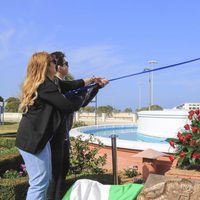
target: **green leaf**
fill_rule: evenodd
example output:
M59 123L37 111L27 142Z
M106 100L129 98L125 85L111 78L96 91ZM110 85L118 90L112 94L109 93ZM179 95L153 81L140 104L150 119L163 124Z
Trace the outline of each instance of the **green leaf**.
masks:
M196 160L194 158L190 158L192 159L189 159L189 161L191 165L195 165L196 164Z
M196 143L199 143L200 142L200 138L199 138L200 136L198 136L199 139L196 140Z
M191 158L194 151L192 150L188 152L187 156L190 158Z
M188 152L193 152L194 150L194 146L188 146L187 148Z
M184 157L180 158L179 157L178 163L178 167L181 167L183 162L184 162L185 157L184 159Z
M178 142L179 142L179 140L175 138L167 138L165 141L169 143L171 140L175 142L175 143Z

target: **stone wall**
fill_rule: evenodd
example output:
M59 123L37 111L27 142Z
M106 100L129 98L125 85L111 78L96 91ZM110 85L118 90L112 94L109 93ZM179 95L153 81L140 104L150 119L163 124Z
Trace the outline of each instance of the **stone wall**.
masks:
M22 114L20 113L4 113L4 121L7 122L19 122L21 120Z
M108 116L104 113L103 113L99 116L97 116L97 123L100 124L118 123L135 123L136 121L136 115L133 113L113 113L109 116ZM89 113L85 112L81 113L76 112L74 118L75 121L83 121L88 124L94 124L95 122L95 113ZM22 114L20 113L4 113L4 121L7 122L19 122L22 116Z
M102 113L101 115L96 116L97 124L104 124L121 123L136 123L136 114L132 113L112 113L110 116L106 115L106 113ZM78 113L78 111L75 115L75 121L84 121L86 123L90 124L94 124L95 122L95 113L89 113L83 112L85 113Z

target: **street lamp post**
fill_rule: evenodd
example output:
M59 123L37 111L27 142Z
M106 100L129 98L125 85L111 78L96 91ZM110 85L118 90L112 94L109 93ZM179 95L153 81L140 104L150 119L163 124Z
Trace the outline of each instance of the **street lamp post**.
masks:
M153 105L153 99L154 101L153 96L153 72L149 72L149 110L151 110L151 106ZM157 64L157 61L153 60L149 60L148 63L148 64L153 65L153 64ZM144 69L145 71L149 71L153 69L153 67L149 67L151 68L146 68Z
M95 97L95 125L97 125L97 94Z
M95 109L94 114L95 114L94 118L94 122L96 126L97 124L97 94L92 101L91 102L91 103L95 103Z
M141 99L142 101L141 95L142 91L140 90L142 90L141 86L142 88L142 83L140 82L136 83L138 84L138 109L141 109Z

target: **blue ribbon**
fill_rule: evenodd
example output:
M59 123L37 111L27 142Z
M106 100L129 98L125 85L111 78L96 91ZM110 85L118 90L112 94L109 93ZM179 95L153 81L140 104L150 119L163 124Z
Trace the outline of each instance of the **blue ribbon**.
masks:
M178 63L162 67L153 69L145 70L141 72L136 73L123 76L116 78L115 78L108 80L109 82L117 80L126 78L142 74L149 73L155 71L157 71L165 69L174 67L185 64L193 62L200 60L200 58L195 58L197 59L194 59ZM94 84L91 84L87 86L74 90L68 92L63 95L67 96L70 95L70 94L86 90L95 86L96 85L98 84L96 83L92 83Z

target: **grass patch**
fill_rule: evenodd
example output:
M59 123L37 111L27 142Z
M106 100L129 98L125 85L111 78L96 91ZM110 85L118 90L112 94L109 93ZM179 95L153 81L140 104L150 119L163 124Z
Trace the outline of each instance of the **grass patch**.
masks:
M26 198L26 194L28 187L28 177L26 176L27 177L15 178L10 179L2 178L0 180L0 199L11 200L22 200ZM67 182L66 189L70 189L69 188L76 180L84 178L98 181L103 184L111 184L112 182L112 176L113 175L109 174L96 175L92 174L85 175L81 174L83 175L77 175L75 179L75 175L67 176L66 179Z
M3 133L13 133L17 131L19 124L20 123L14 122L7 122L5 123L3 124L5 125L0 125L0 134Z
M9 149L15 147L15 138L7 137L2 137L0 139L0 147L3 147ZM2 136L2 134L0 134L0 136Z
M14 148L9 149L2 147L0 147L0 154L1 156L7 154L11 154L19 152L18 151L17 147L12 147Z

